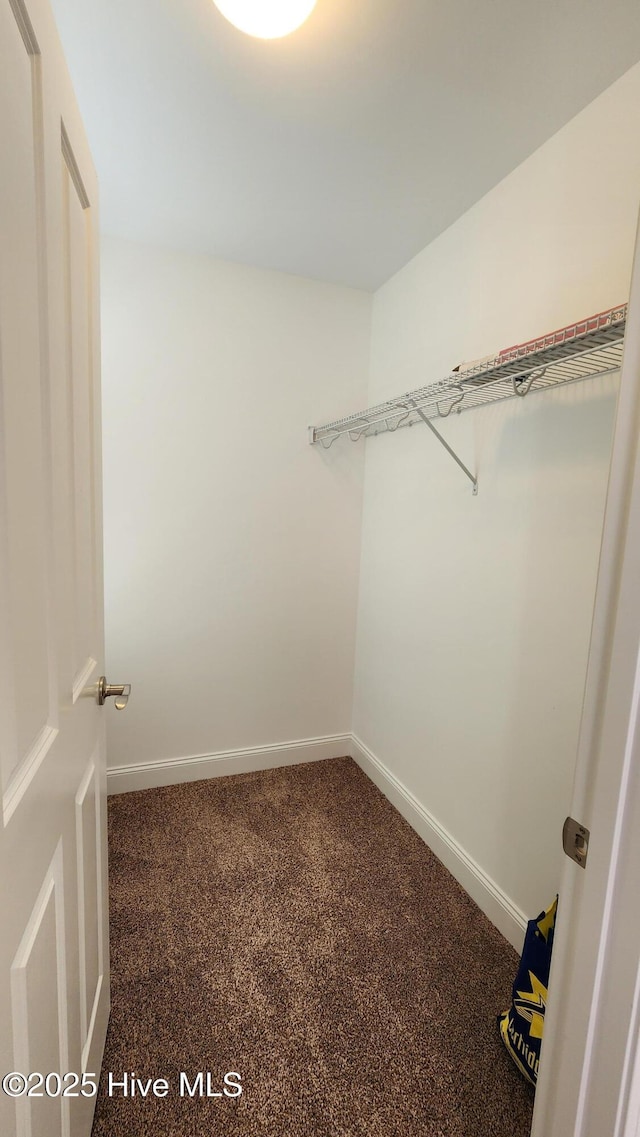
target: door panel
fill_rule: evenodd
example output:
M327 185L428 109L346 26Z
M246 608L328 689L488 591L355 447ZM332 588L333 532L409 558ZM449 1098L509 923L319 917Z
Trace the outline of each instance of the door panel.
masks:
M11 968L12 1013L16 1070L64 1071L68 1062L66 987L66 972L61 845L58 845ZM51 1109L50 1101L43 1097L18 1098L18 1118L23 1132L44 1137L54 1133L69 1137L69 1100L59 1099Z
M40 97L39 58L30 53L12 10L4 3L0 30L3 46L0 91L1 105L8 110L0 116L0 151L3 156L3 176L0 180L0 208L2 243L0 286L2 393L1 435L3 499L2 592L11 602L5 609L4 668L14 712L3 716L2 777L3 805L27 772L33 773L53 739L50 669L53 662L49 639L47 544L47 480L50 476L49 449L44 438L43 399L47 362L40 335L43 324L43 282L39 258L39 218L41 207L41 140L35 138L34 125L42 119L37 105ZM18 374L21 382L11 381Z
M72 461L73 537L72 648L73 690L75 695L84 686L83 678L94 654L95 586L96 573L93 555L95 539L94 495L91 491L95 449L93 441L91 291L95 273L92 262L90 205L67 134L63 126L61 134L63 193L63 214L65 294L65 320L67 335L67 361L69 392L71 450Z
M76 809L76 840L77 848L80 1002L81 1044L84 1064L103 980L102 928L102 912L98 899L100 895L102 875L102 841L98 768L94 754L75 799Z

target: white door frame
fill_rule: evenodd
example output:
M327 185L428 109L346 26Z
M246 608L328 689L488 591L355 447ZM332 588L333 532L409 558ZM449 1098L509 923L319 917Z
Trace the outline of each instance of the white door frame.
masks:
M532 1137L640 1137L640 526L640 235L636 248L589 657L571 814L592 832L586 870L564 857L559 912Z

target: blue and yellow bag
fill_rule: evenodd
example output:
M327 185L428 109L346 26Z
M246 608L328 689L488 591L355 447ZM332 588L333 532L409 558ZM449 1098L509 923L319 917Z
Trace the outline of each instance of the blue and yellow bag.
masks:
M558 896L550 908L535 919L528 922L520 964L513 987L511 1007L497 1018L500 1034L506 1048L517 1067L527 1080L535 1086L537 1082L541 1043L543 1033Z

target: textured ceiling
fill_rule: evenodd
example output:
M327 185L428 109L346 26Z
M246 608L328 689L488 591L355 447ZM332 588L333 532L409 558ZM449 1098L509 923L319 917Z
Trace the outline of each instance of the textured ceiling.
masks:
M306 24L287 39L261 42L235 30L209 0L52 0L100 179L102 226L105 232L374 290L551 135L640 58L640 4L634 0L321 0ZM605 160L606 139L594 139L594 162Z

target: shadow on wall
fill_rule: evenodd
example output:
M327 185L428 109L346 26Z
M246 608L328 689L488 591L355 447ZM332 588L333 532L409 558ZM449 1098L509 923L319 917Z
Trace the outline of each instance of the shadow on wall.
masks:
M521 804L520 820L528 827L532 860L542 834L551 834L554 853L560 866L562 826L570 806L587 662L607 485L615 415L619 373L565 389L553 404L532 396L526 434L520 428L519 415L507 420L497 450L498 464L517 485L515 499L524 536L517 574L521 598L514 635L513 666L505 727L504 775L498 787L505 817ZM531 813L522 774L522 763L539 786L538 807L547 813L541 825ZM497 827L498 857L508 858L511 849L507 830ZM539 474L519 492L518 479L534 463ZM572 570L577 547L584 551L577 571ZM539 896L540 907L551 901L552 896ZM517 766L508 756L519 756Z
M534 914L547 904L557 889L561 827L571 795L604 510L617 381L612 375L568 388L482 408L443 423L441 432L479 478L479 495L474 498L463 474L422 426L370 442L367 457L354 731L521 911Z

